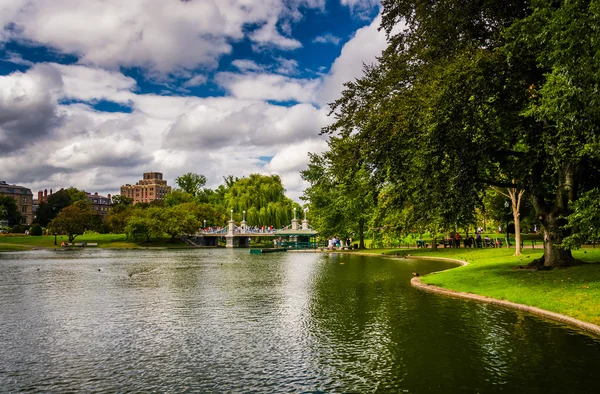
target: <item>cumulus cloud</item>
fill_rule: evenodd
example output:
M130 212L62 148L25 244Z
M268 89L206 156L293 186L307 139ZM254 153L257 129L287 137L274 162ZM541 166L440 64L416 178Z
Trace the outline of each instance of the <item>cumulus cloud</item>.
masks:
M91 191L115 193L121 184L136 182L146 170L162 171L171 185L176 176L191 171L207 175L209 187L217 187L224 175L244 176L254 172L280 174L290 197L298 198L306 186L298 175L308 162L307 152L322 152L326 147L326 137L317 135L330 121L325 104L339 97L343 82L362 76L362 62L371 63L385 46L385 35L377 31L379 19L357 32L342 48L340 55L323 78L297 78L299 64L294 58L271 56L274 62L265 66L249 59L238 59L231 63L240 71L216 73L215 82L230 96L204 98L189 96L141 94L136 81L119 71L119 65L138 65L148 72L167 73L191 67L178 76L187 78L183 88L207 83L208 67L201 67L202 73L192 70L197 64L210 65L226 52L230 41L248 39L261 48L268 45L285 49L297 47L288 27L301 18L300 7L323 8L324 0L210 0L171 4L173 9L165 9L167 1L139 0L124 2L113 0L82 2L29 0L25 8L22 1L0 1L0 40L16 39L44 43L61 52L75 52L81 56L78 64L64 65L49 63L35 65L28 70L0 77L0 168L15 181L33 189L74 186ZM103 100L123 104L130 108L130 113L97 111L93 104ZM203 7L204 12L193 24L186 14L198 16L198 12L182 12L186 6ZM16 63L23 59L17 54L8 56ZM213 29L212 23L218 24L211 36L201 33ZM83 10L81 4L89 4L92 11ZM270 157L268 164L258 157Z
M337 37L330 33L325 33L325 34L315 37L312 42L315 43L328 44L332 44L337 45L341 42L341 38Z
M63 83L60 74L54 69L45 65L37 65L26 73L16 72L7 76L0 76L0 152L9 152L22 149L30 145L32 141L44 140L50 136L52 130L62 125L64 120L57 108L56 95L61 88Z
M260 74L256 73L240 74L224 72L217 74L216 79L217 83L224 88L235 97L243 99L264 100L269 100L282 102L286 101L305 102L312 102L313 94L318 85L318 80L289 78L285 76L274 74Z
M352 13L357 17L363 19L369 19L374 9L379 7L380 3L380 0L341 0L341 4L349 7Z
M323 126L327 125L328 119L325 113L309 104L300 104L290 107L283 107L257 101L237 101L226 108L210 105L210 103L203 103L181 115L170 127L165 135L163 147L167 149L196 150L219 149L226 147L271 146L305 140L317 136Z
M76 54L80 59L80 63L114 69L121 66L132 67L141 67L151 72L166 74L195 69L199 66L215 67L220 57L231 52L232 48L230 43L248 37L258 48L273 47L289 50L298 48L302 45L295 38L284 36L277 26L284 26L287 22L301 20L300 7L323 9L325 0L223 0L183 1L145 0L126 1L116 0L92 0L81 2L69 0L13 0L0 3L0 41L17 40L49 46L60 52ZM247 26L260 26L252 30Z
M183 87L193 87L203 85L207 80L206 76L199 74L200 75L196 75L188 80L183 84Z
M325 105L339 98L343 89L343 84L348 81L351 81L363 75L363 64L371 64L377 61L376 57L386 48L387 44L385 32L378 30L381 20L381 15L378 15L369 25L357 30L353 37L343 46L340 56L336 59L331 67L329 72L323 79L322 83L316 93L316 101L321 105Z
M240 71L244 72L245 71L260 71L264 69L264 66L261 66L255 63L254 61L246 59L237 59L232 62L233 66L237 67Z

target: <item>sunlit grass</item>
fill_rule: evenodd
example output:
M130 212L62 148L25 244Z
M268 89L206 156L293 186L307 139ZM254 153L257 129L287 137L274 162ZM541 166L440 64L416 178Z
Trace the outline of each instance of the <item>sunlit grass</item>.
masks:
M536 271L517 269L518 266L524 266L544 253L541 249L524 249L524 256L514 257L514 249L501 248L479 249L461 249L442 248L435 252L430 249L375 249L359 251L365 253L393 255L414 255L451 258L467 261L469 265L421 277L422 282L453 290L472 293L532 306L563 314L585 321L600 325L600 248L588 248L572 252L575 257L587 263L583 265L564 269L556 269L549 271Z
M74 241L76 243L84 242L87 243L97 243L99 248L136 248L159 247L177 248L178 247L187 247L187 245L177 238L174 243L167 237L153 240L149 243L141 242L135 242L128 240L125 234L88 234L77 236ZM55 239L54 235L44 236L22 236L0 236L0 251L26 250L36 248L60 248L60 245L63 241L68 242L68 237L65 235L56 237L57 246L53 244Z

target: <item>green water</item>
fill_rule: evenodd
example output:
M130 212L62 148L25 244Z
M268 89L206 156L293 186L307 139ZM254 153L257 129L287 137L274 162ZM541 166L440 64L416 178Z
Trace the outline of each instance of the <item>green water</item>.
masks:
M409 286L412 271L425 273L451 267L448 263L386 259L378 257L291 253L250 255L247 250L211 250L117 251L103 250L39 251L0 254L0 392L260 392L454 393L533 392L580 393L596 392L600 379L600 342L569 328L520 313L483 304L424 293Z

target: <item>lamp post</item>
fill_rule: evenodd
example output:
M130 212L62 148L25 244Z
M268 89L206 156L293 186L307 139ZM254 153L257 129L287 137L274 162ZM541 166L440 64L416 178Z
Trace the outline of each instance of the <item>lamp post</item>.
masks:
M293 209L294 217L294 221L296 218L296 207L294 207Z
M308 208L305 208L304 211L304 220L307 220L307 214Z
M231 217L230 215L231 221L233 221L233 215L232 217L233 213L233 209L230 210Z
M243 221L245 221L245 216L246 212L244 209L243 214Z
M204 220L204 229L206 229L206 220Z
M57 234L58 233L54 232L54 237L55 237L54 241L54 245L57 245Z

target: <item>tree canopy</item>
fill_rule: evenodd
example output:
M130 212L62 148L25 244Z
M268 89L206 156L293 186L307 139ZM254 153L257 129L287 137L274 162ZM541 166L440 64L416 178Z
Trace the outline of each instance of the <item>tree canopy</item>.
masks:
M546 241L544 257L531 265L537 267L567 266L575 262L569 250L559 246L572 229L565 226L572 201L599 181L598 141L600 122L597 101L598 71L598 1L527 1L383 0L382 27L388 35L389 44L376 65L366 66L364 77L348 83L340 98L330 105L335 121L322 131L339 137L339 142L360 146L360 162L379 189L388 191L386 201L396 212L405 211L414 224L429 222L448 228L472 222L475 208L480 206L483 193L489 186L512 187L525 190L543 226Z
M0 196L0 220L6 220L9 226L13 226L21 223L22 217L21 213L19 211L18 206L15 200L10 196Z

